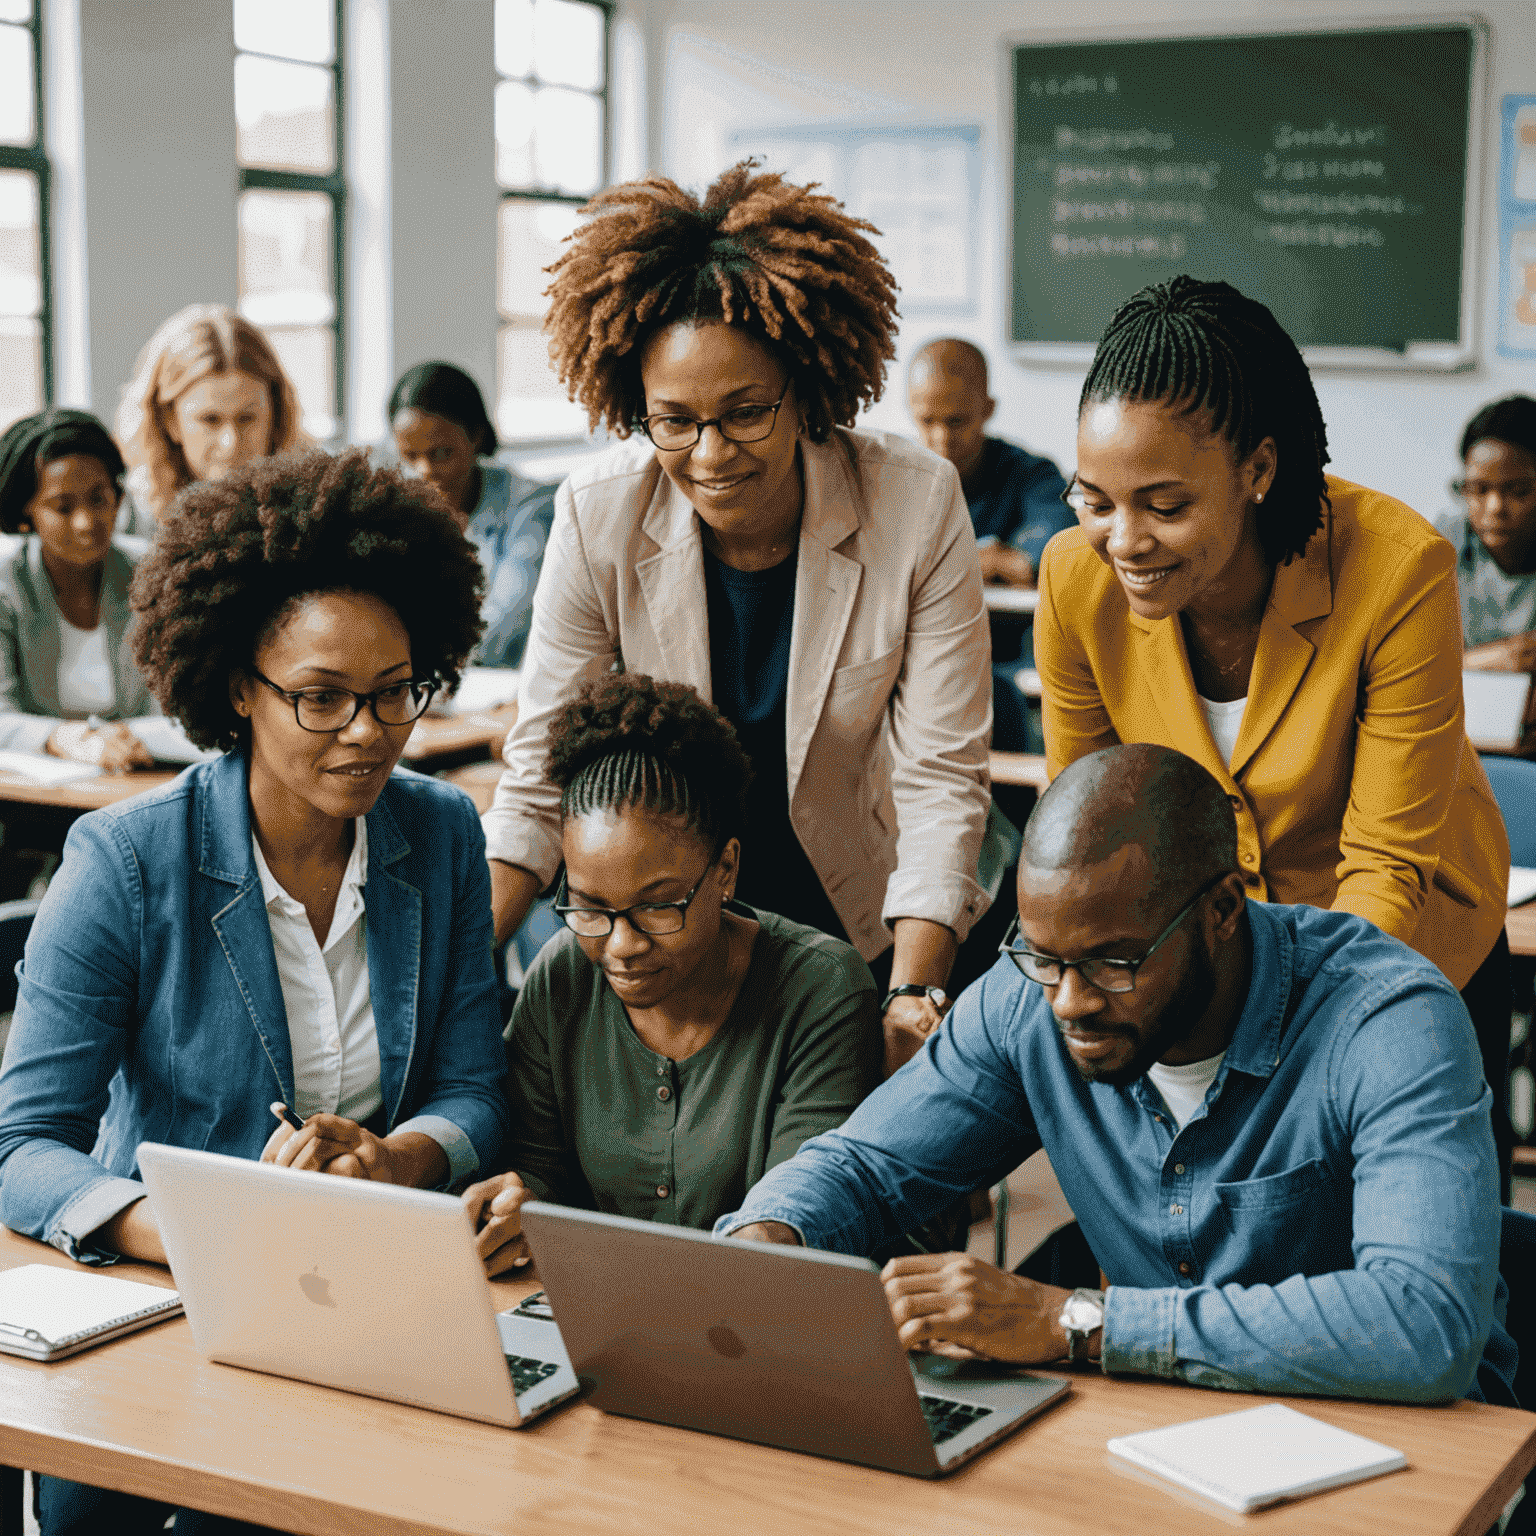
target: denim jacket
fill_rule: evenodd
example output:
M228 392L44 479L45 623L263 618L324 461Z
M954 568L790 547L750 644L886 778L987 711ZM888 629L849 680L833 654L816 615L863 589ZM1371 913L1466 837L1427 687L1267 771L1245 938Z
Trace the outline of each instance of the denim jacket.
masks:
M1482 1358L1501 1381L1513 1375L1513 1342L1495 1321L1500 1229L1498 1172L1481 1058L1466 1008L1439 969L1358 917L1301 906L1248 903L1254 957L1247 999L1206 1100L1180 1130L1148 1077L1124 1087L1085 1082L1070 1061L1043 991L1004 959L967 991L921 1052L861 1105L841 1129L815 1138L765 1176L716 1233L771 1219L795 1227L810 1246L860 1254L921 1223L966 1191L995 1182L1043 1145L1094 1255L1109 1277L1102 1343L1103 1368L1233 1389L1434 1402L1471 1394Z
M18 967L20 991L0 1086L0 1221L88 1263L104 1259L85 1240L143 1193L137 1172L137 1146L144 1140L258 1158L275 1124L268 1105L295 1097L292 1053L270 928L254 863L245 758L233 753L188 769L163 789L87 815L75 823ZM367 954L387 1128L429 1134L443 1146L453 1182L491 1165L507 1129L502 1048L492 961L488 869L475 808L459 790L413 773L394 774L368 815Z

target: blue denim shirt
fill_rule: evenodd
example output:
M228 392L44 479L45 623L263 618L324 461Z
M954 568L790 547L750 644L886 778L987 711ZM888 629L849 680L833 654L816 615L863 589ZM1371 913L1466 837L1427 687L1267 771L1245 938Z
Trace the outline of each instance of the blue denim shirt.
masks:
M487 628L471 660L482 667L519 667L531 625L533 597L553 521L556 485L531 482L503 465L481 461L481 495L464 531L480 557L487 580L480 614Z
M1084 1082L1066 1052L1043 991L1004 959L968 990L915 1059L867 1099L840 1130L813 1139L756 1185L741 1210L717 1222L717 1234L764 1219L792 1225L811 1247L861 1254L921 1223L967 1191L993 1183L1043 1145L1090 1246L1109 1277L1102 1346L1104 1371L1143 1373L1233 1389L1437 1402L1468 1394L1493 1325L1500 1228L1498 1172L1480 1056L1466 1008L1440 970L1359 918L1303 906L1248 904L1254 963L1247 1000L1207 1099L1180 1131L1148 1078L1122 1088ZM1507 1363L1511 1342L1498 1328L1489 1355Z
M89 1263L107 1260L87 1242L92 1233L143 1194L136 1149L145 1140L258 1158L275 1124L268 1105L294 1099L292 1052L270 927L254 862L244 757L230 754L189 769L165 788L82 817L69 831L62 862L29 934L0 1090L0 1222ZM452 1181L492 1165L507 1127L502 1046L492 958L488 868L475 808L460 790L412 773L395 774L368 815L367 958L387 1130L428 1134L444 1148Z

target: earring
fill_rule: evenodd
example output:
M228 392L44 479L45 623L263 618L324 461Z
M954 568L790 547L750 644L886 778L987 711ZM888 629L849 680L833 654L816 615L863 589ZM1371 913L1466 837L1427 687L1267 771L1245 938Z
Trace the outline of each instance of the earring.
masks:
M1254 498L1256 503L1262 503L1264 499L1264 493L1259 491Z

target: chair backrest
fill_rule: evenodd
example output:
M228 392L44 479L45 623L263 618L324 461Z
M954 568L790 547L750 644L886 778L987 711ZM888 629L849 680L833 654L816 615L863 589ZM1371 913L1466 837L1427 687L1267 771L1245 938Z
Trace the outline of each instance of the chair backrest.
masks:
M16 900L0 904L0 1014L14 1010L18 991L15 969L17 963L22 958L27 937L41 902L36 900Z
M1481 759L1505 821L1511 849L1511 861L1515 866L1536 867L1536 761L1489 755Z

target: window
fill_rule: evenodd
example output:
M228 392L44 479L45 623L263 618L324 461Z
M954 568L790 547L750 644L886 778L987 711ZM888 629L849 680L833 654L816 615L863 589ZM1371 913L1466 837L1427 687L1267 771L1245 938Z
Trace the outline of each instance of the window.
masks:
M48 250L49 168L43 144L40 0L0 0L0 430L21 416L40 410L53 396L52 334Z
M345 190L343 159L342 0L234 0L234 87L240 191L238 210L238 285L240 313L265 333L299 393L305 429L320 440L338 436L342 426Z
M568 400L550 365L541 326L548 306L541 292L549 281L542 269L558 257L564 237L575 227L577 210L607 179L609 6L601 0L495 0L495 128L497 177L501 192L498 231L498 367L496 421L502 438L527 441L585 435L584 409Z

